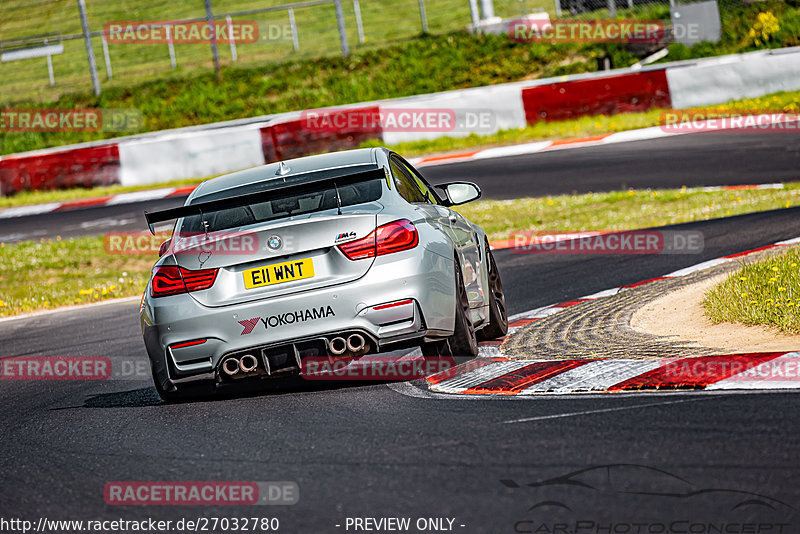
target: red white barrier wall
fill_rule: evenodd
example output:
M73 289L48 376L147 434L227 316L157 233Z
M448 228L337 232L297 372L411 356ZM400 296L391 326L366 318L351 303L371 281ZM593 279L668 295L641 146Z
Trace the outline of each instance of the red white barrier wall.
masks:
M447 136L485 135L545 120L555 120L585 115L617 113L663 107L681 108L723 103L736 98L761 96L773 92L800 89L800 47L650 66L637 71L625 69L488 86L339 107L259 117L243 121L182 129L0 157L0 194L11 194L23 190L103 185L121 183L126 185L159 183L179 179L204 177L313 153L352 148L369 139L379 139L388 144ZM387 116L403 110L450 110L457 128L399 128L385 121Z
M264 164L260 130L256 125L170 135L119 142L120 180L121 185L134 185L160 183L182 179L188 177L200 177L211 176Z
M718 104L741 98L753 98L781 91L792 91L800 89L800 46L794 48L752 52L747 54L713 58L698 64L666 69L673 108L680 109Z

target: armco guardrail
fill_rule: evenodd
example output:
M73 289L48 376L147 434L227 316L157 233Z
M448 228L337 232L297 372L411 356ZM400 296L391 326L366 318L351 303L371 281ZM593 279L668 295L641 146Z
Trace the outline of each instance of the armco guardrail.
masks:
M380 139L389 144L448 135L489 134L503 129L518 128L540 120L665 107L683 108L723 103L735 98L754 97L778 91L800 89L800 47L648 66L636 71L625 69L503 84L314 110L315 116L322 122L336 127L309 127L308 112L293 112L139 135L0 157L0 194L10 194L24 190L120 183L124 185L158 183L178 179L208 176L308 154L354 147L367 139ZM466 110L491 111L493 122L472 129L468 126L457 131L410 128L387 128L385 122L364 119L389 116L406 109L449 111L452 120L461 121Z

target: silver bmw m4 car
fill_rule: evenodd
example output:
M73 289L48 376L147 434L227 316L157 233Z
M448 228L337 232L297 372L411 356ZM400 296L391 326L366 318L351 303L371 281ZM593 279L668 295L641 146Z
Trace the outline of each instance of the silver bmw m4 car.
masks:
M298 158L225 175L200 183L182 207L145 214L152 232L156 223L176 220L171 239L164 243L141 303L141 325L157 391L166 401L210 392L237 382L302 374L306 358L352 358L421 345L424 355L476 357L478 340L502 337L508 331L504 291L484 231L450 207L480 198L479 187L464 181L431 186L405 159L383 147Z

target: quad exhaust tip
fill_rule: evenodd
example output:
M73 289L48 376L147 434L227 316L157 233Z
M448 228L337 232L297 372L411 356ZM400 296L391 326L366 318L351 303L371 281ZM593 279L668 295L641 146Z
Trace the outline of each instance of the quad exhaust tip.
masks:
M230 376L234 376L239 372L240 368L240 364L239 360L234 357L232 357L225 360L222 365L223 372Z
M347 349L351 352L356 353L360 351L365 347L366 341L362 335L356 333L349 336L347 340Z
M250 354L246 354L242 356L239 362L239 369L244 373L248 373L254 371L258 365L258 361L255 356Z
M329 350L331 354L336 356L344 354L348 348L348 342L342 337L333 337L329 342Z

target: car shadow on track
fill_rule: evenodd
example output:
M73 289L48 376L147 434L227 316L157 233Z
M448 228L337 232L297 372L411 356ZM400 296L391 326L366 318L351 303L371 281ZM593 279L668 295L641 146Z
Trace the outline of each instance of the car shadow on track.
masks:
M173 403L163 402L153 386L124 391L91 395L84 402L83 408L131 408L148 407L171 404L185 404L203 402L216 402L234 399L288 395L303 393L314 393L365 387L391 383L392 381L309 381L299 379L275 381L269 383L263 382L255 382L230 386L218 391L214 394L206 397L192 398Z

